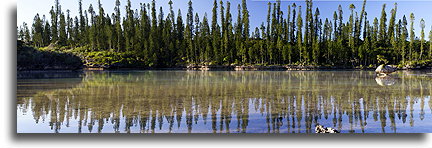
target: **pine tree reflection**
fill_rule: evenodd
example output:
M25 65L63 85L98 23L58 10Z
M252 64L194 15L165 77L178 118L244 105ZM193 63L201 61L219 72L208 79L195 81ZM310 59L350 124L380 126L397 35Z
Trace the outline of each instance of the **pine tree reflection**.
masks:
M18 106L23 112L32 111L35 123L48 121L50 127L53 132L61 132L62 127L77 128L76 132L106 132L112 130L104 126L113 126L113 132L139 132L144 133L167 132L186 132L190 133L199 132L228 133L264 132L273 133L311 133L317 123L325 123L343 132L399 132L408 117L407 109L409 108L409 126L414 127L416 122L424 121L430 112L425 111L426 104L431 108L432 83L430 78L420 78L401 74L394 85L383 87L376 84L375 79L371 78L372 73L364 72L213 72L167 72L150 71L134 73L109 73L87 72L83 82L74 88L43 91L39 91L31 97L18 97ZM380 127L379 131L373 130Z

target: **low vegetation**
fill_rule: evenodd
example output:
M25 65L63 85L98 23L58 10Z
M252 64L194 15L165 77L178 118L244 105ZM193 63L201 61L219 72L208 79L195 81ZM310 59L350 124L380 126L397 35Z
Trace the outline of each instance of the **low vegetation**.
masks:
M46 51L40 50L30 46L25 45L23 42L19 41L17 43L17 69L20 70L75 70L83 67L83 63L79 57L71 53L62 52L58 51Z

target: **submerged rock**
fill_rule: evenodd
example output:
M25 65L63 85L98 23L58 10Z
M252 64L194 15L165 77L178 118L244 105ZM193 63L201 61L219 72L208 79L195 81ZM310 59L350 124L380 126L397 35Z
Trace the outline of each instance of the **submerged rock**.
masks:
M389 65L385 65L384 67L384 65L380 65L380 67L379 65L375 71L377 74L382 74L386 75L394 72L397 71L397 68L393 66Z
M317 124L315 128L315 132L318 133L341 133L335 129L328 127L324 127L321 125Z

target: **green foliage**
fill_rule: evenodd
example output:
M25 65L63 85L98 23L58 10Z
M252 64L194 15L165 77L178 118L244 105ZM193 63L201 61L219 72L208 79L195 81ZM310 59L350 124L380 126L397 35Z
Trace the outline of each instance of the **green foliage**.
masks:
M428 59L426 60L418 60L406 62L399 64L400 67L413 68L419 68L432 67L432 59Z
M388 60L382 55L377 55L377 60L379 64L388 64Z
M134 54L135 53L129 52L124 52L120 53L112 51L97 51L93 52L81 53L81 55L83 59L84 64L89 67L95 67L112 68L116 68L141 67L145 67L145 61Z
M57 70L74 70L79 68L83 65L80 58L74 54L54 51L44 51L33 48L18 40L17 45L17 66L18 70L24 70L43 69L48 70L52 69Z

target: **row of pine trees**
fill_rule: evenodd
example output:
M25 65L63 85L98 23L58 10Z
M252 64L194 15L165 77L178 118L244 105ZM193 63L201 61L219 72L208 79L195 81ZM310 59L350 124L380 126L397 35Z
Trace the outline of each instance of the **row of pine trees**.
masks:
M388 63L399 64L411 61L432 59L432 29L429 33L429 43L425 39L425 21L421 18L420 23L421 32L418 38L413 31L416 19L413 13L402 18L396 18L398 5L395 3L389 14L386 10L387 5L383 4L380 18L375 17L370 21L365 10L366 0L358 11L353 3L349 7L349 19L343 18L343 8L339 5L338 10L334 11L333 18L321 18L319 8L314 9L312 0L306 0L305 11L302 6L293 3L286 8L281 8L281 1L268 2L267 21L250 31L250 17L246 0L237 6L238 15L235 23L231 11L232 3L214 0L211 19L206 13L202 14L194 13L193 3L189 0L185 23L180 8L176 14L173 9L173 2L169 1L169 11L166 17L161 6L157 11L155 0L148 4L141 3L140 9L133 10L130 0L127 1L125 15L120 14L121 5L120 1L116 0L114 11L111 15L106 13L99 0L96 7L90 5L86 11L82 7L82 0L79 0L79 16L70 16L70 11L63 12L58 0L56 0L50 11L50 21L44 16L35 15L31 30L25 22L18 30L18 39L37 47L43 47L53 44L61 47L74 48L85 48L86 52L101 52L105 51L123 53L131 53L145 60L145 65L152 67L169 67L177 65L194 64L217 65L242 64L285 65L317 65L350 66L369 65L384 61ZM283 13L282 9L286 9L287 15Z

